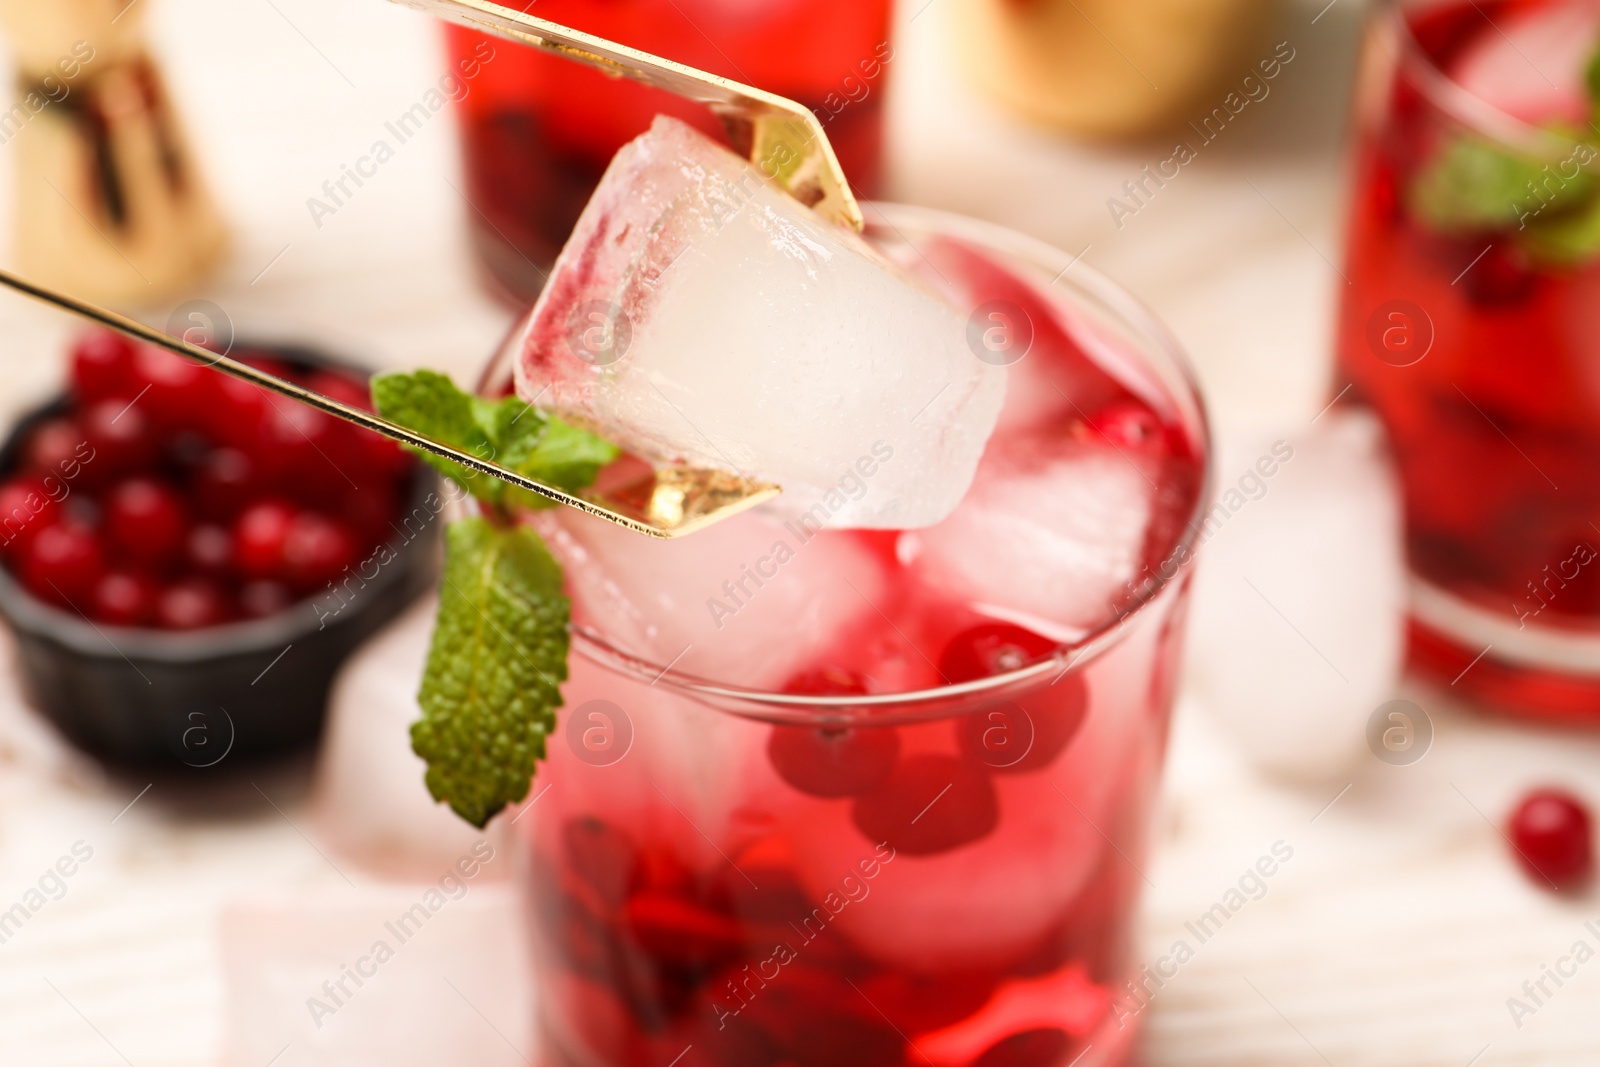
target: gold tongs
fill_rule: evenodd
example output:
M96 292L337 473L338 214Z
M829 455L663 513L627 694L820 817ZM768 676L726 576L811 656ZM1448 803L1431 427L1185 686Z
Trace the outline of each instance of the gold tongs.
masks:
M481 0L393 0L433 15L661 89L706 105L721 118L736 148L785 191L833 222L860 231L864 219L819 121L807 108L788 99ZM779 487L720 470L668 467L655 472L654 479L603 495L591 492L579 496L551 487L365 410L355 408L227 356L169 336L133 320L0 270L0 284L139 340L248 381L362 427L646 535L671 539L705 527L777 495Z

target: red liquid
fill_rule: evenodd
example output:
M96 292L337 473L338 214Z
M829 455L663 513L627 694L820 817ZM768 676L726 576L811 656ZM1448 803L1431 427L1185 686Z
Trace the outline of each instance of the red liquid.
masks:
M1099 655L1004 690L928 704L913 721L903 709L825 726L826 709L804 709L797 724L775 724L713 707L652 672L631 675L574 650L560 725L517 830L528 847L523 871L541 1000L544 1061L550 1067L911 1067L1090 1067L1128 1062L1144 1003L1128 942L1176 677L1188 581L1170 562L1200 495L1205 452L1194 410L1097 362L1044 303L1046 273L1033 289L952 241L924 249L968 289L971 303L1006 298L1027 309L1036 336L990 447L1066 453L1087 443L1148 465L1154 507L1130 570L1171 578L1153 594L1117 593L1088 631L1103 632L1124 616L1120 637ZM984 605L950 599L918 575L913 533L827 530L815 536L871 553L887 578L865 620L831 636L782 688L791 693L843 696L914 691L991 676L1052 654L1058 645L1003 609L1015 590L995 588ZM573 592L576 624L598 626L611 605ZM1056 404L1047 378L1078 398ZM569 572L605 561L566 556ZM545 522L589 521L546 513Z
M1507 710L1592 723L1600 722L1600 524L1600 336L1593 328L1595 307L1600 306L1600 267L1593 262L1559 266L1534 263L1504 230L1446 236L1431 229L1407 208L1413 185L1439 145L1463 129L1430 101L1415 67L1402 63L1361 141L1340 327L1339 360L1352 400L1372 405L1389 428L1404 485L1409 563L1415 577L1473 607L1489 626L1468 626L1464 610L1413 622L1413 661L1425 672ZM1435 64L1444 69L1480 35L1496 33L1491 24L1549 3L1438 3L1410 16L1411 31ZM1588 677L1520 649L1550 633L1591 637Z
M446 27L453 60L479 66L460 105L470 219L480 256L494 278L518 298L531 300L613 154L627 141L645 131L655 113L672 114L717 136L718 122L707 109L662 92L455 26ZM883 93L894 54L889 42L889 6L886 0L771 0L761 3L714 0L542 0L532 14L794 99L816 112L857 195L876 196L880 177Z

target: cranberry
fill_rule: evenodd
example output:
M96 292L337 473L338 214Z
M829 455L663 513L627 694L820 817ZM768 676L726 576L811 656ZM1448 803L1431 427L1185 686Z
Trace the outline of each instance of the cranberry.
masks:
M1173 432L1148 405L1132 399L1111 403L1094 414L1088 421L1088 428L1115 447L1124 451L1146 453L1165 451L1170 442Z
M293 586L308 590L322 586L340 576L344 570L355 563L355 545L348 529L316 512L302 511L294 516L285 534L283 545L283 577Z
M193 491L198 508L204 515L217 520L230 520L260 494L256 465L243 451L229 447L211 449L200 461L193 475Z
M58 418L42 423L29 434L24 451L24 463L44 475L67 480L75 479L81 472L84 458L90 454L82 429L72 419Z
M259 447L262 429L272 398L268 391L247 381L231 377L221 377L214 383L215 401L207 419L209 434L213 440L248 453Z
M855 800L852 807L853 822L869 841L884 842L908 855L931 855L970 844L989 834L998 823L998 797L989 777L967 760L936 754L924 754L901 760L886 781L872 792Z
M52 498L40 480L30 477L17 477L0 484L0 554L9 555L22 551L42 530L60 520L60 507L56 500Z
M279 582L268 580L256 580L244 584L239 590L239 603L242 614L248 618L255 619L266 618L284 611L295 601L288 587Z
M563 861L582 884L584 895L598 915L604 915L622 906L638 866L638 858L634 845L623 832L594 817L585 816L571 819L562 829Z
M73 390L80 402L87 403L114 397L123 398L124 404L135 395L142 386L135 386L133 368L134 344L120 333L104 330L97 330L83 335L74 346L71 353L71 377Z
M151 567L161 567L176 561L183 552L187 530L187 521L184 506L176 491L166 484L147 478L131 478L117 485L105 500L105 523L112 545L136 560Z
M681 970L701 970L717 966L737 955L742 943L740 926L733 920L678 897L642 892L628 899L625 909L628 931L634 941L660 964Z
M84 437L92 451L84 460L84 479L101 485L119 476L147 469L154 464L159 453L159 444L141 404L116 398L92 404L82 415Z
M782 779L797 790L813 796L829 798L855 796L870 792L885 781L892 770L901 748L898 732L889 728L814 727L791 725L775 725L766 750L772 765Z
M1019 626L1006 623L984 623L966 630L952 638L940 655L939 671L948 684L958 684L1016 670L1058 649L1057 643Z
M376 485L364 484L360 490L347 493L338 511L340 520L348 527L358 543L363 546L373 546L394 536L406 541L414 538L435 517L428 511L420 508L403 520L397 522L400 511L397 494L391 484Z
M93 531L76 524L60 523L45 527L29 542L23 552L19 570L22 582L34 595L53 603L74 607L86 601L99 579L103 569L103 553Z
M1471 301L1479 305L1491 307L1518 303L1528 298L1539 283L1540 276L1527 253L1516 245L1501 239L1479 246L1488 249L1460 275L1462 285ZM1478 252L1464 249L1463 258L1469 259Z
M835 666L823 666L808 669L793 676L784 686L784 692L799 695L830 696L865 695L869 693L869 680L859 672Z
M1069 1061L1074 1042L1065 1031L1054 1027L1041 1027L1012 1034L991 1046L973 1063L973 1067L1056 1067Z
M284 557L284 544L295 512L281 501L269 500L256 503L243 511L236 520L234 527L234 537L237 566L244 575L254 578L275 578L282 572Z
M153 619L157 593L153 584L141 576L130 572L112 571L102 576L93 589L88 613L92 618L116 626L135 627L148 625Z
M1061 678L1053 685L1029 695L1025 705L1017 702L1001 702L964 717L956 723L957 741L964 752L996 773L1025 773L1043 769L1051 764L1076 735L1084 720L1088 705L1086 687L1081 676L1073 674Z
M1510 838L1524 871L1538 883L1552 885L1559 891L1570 891L1584 886L1593 872L1592 818L1581 800L1562 790L1542 788L1527 795L1516 808L1510 819Z
M207 579L184 579L161 591L156 606L156 622L162 628L172 630L194 630L219 624L227 620L228 614L227 600L219 586Z
M232 535L228 529L214 524L204 523L190 528L185 539L185 556L188 566L197 573L213 576L223 576L232 568L234 552Z
M949 1027L975 1014L988 1002L996 987L997 976L980 972L943 971L934 976L911 971L894 969L881 972L861 983L861 991L866 1000L884 1013L899 1030L912 1033Z
M331 416L296 402L274 399L270 400L262 421L256 454L267 469L268 477L281 489L303 500L322 503L337 500L352 489L337 461L342 455L338 422Z
M217 373L188 359L162 349L145 346L136 351L133 363L137 391L144 393L139 403L145 406L154 422L168 429L190 429L202 426L211 416Z

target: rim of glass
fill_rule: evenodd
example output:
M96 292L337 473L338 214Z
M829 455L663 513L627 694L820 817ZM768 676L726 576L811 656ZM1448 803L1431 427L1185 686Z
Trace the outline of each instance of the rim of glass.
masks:
M1007 696L1050 676L1053 684L1066 674L1078 672L1118 641L1166 587L1184 577L1185 563L1164 579L1158 569L1130 593L1123 613L1110 612L1078 642L1060 645L1053 654L1011 671L969 682L905 692L862 695L819 696L787 693L725 683L673 668L619 648L593 627L572 625L572 648L602 667L628 674L653 686L664 686L721 708L764 720L808 723L858 721L867 710L872 723L886 725L951 714L943 705L981 695ZM1161 384L1174 389L1181 414L1191 415L1203 462L1201 484L1180 536L1166 557L1191 559L1211 495L1214 465L1210 421L1195 375L1177 340L1148 308L1121 287L1062 249L1004 226L931 208L863 200L869 231L875 226L874 215L894 235L913 244L900 228L955 237L994 251L1034 269L1082 303L1098 303L1139 341L1142 361L1164 360L1168 366ZM480 390L507 373L508 349L504 347L491 360L479 382Z
M1382 20L1399 45L1399 60L1432 105L1469 129L1502 144L1539 158L1558 157L1583 141L1545 128L1532 125L1503 111L1462 87L1443 70L1415 36L1409 14L1454 4L1460 0L1430 0L1424 3L1407 3L1403 0L1387 0Z

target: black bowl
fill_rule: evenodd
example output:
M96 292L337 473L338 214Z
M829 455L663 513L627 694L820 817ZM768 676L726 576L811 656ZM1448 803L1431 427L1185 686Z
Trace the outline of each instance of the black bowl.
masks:
M314 596L270 617L186 632L110 627L36 599L0 567L0 612L16 636L18 668L25 694L73 743L109 763L152 770L225 767L288 754L317 740L334 676L351 652L435 583L438 567L442 500L436 475L422 463L414 463L386 563L363 560L361 583L347 583L345 597ZM67 412L70 401L62 397L23 416L0 449L0 477L16 468L23 441L34 425ZM298 367L358 368L309 350L280 346L247 346Z

